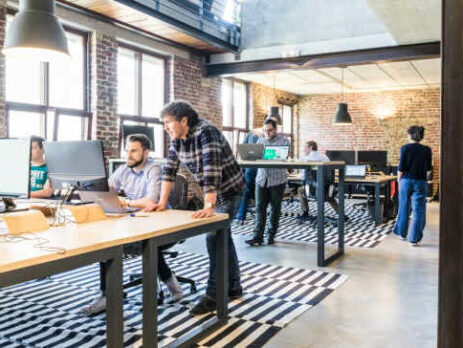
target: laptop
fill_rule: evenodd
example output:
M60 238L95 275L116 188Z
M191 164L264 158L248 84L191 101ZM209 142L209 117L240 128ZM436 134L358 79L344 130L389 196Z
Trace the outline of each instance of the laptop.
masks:
M261 144L238 144L238 145L237 149L241 159L249 161L260 160L263 158L264 150L264 146Z
M365 178L366 174L367 165L346 165L345 168L345 177L348 178Z
M92 201L100 205L103 209L105 213L122 214L134 212L140 210L136 208L122 208L119 203L119 199L117 194L115 190L111 188L110 191L79 191L79 194L82 200L88 201Z
M284 161L288 159L290 147L289 145L265 145L264 153L263 158L265 160L282 160Z

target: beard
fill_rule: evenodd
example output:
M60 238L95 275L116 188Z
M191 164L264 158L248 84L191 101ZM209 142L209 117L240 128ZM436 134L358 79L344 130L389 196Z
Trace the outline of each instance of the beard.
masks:
M127 163L127 164L129 168L133 168L138 166L143 163L144 159L143 158L139 160L132 164Z

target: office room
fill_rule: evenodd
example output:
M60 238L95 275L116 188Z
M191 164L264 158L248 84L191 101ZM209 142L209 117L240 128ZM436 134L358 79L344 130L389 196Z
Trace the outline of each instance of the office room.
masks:
M0 157L3 163L0 173L0 347L150 347L164 346L243 347L462 347L462 251L461 114L463 107L462 41L463 5L459 0L333 0L329 1L193 0L132 1L128 0L0 0Z

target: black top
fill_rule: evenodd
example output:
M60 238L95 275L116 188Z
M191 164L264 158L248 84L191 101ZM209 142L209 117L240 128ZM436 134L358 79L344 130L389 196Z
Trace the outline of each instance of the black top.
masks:
M401 149L400 160L398 170L403 173L404 178L419 180L426 180L426 172L432 170L432 153L431 149L427 146L422 145L418 143L411 143L404 145Z

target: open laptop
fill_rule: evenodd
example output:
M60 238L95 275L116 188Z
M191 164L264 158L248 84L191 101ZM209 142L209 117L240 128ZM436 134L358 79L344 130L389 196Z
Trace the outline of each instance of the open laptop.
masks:
M106 192L104 191L80 191L79 194L82 200L88 201L92 201L100 205L103 209L105 213L122 214L134 212L140 210L136 208L122 208L119 203L119 199L117 193L111 187L110 190Z
M238 152L242 160L252 161L255 160L260 160L263 158L264 150L264 146L261 144L238 144Z
M265 160L282 160L284 161L288 159L290 147L289 145L265 145L264 153L263 158Z
M348 178L365 178L366 174L367 165L346 165L345 168L345 177Z

